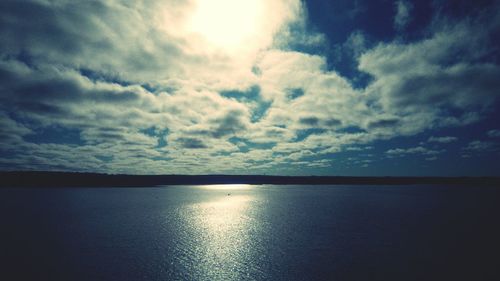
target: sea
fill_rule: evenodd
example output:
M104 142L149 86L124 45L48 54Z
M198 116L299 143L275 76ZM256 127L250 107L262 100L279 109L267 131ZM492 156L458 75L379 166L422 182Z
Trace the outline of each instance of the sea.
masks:
M284 185L201 185L197 186L169 186L126 188L101 187L91 188L0 188L0 280L120 280L148 281L163 280L412 280L500 280L500 187L411 185L400 186Z

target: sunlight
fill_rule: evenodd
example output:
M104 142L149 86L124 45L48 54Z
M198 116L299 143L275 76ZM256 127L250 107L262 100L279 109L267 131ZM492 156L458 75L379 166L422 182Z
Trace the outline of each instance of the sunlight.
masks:
M249 234L256 226L251 214L254 210L252 203L256 198L251 195L240 195L236 194L231 196L218 196L210 200L191 205L183 211L182 216L185 221L184 226L188 229L191 238L195 241L196 249L196 259L197 268L201 276L210 276L212 280L239 280L246 279L239 275L239 269L249 262L247 257L251 257L252 249ZM231 272L230 277L222 275L225 272Z
M251 185L247 184L216 184L212 185L201 185L200 187L204 189L215 190L238 190L247 189L251 188Z
M192 32L198 33L205 39L216 47L231 51L245 47L244 45L250 42L258 36L260 24L263 14L263 0L198 0L189 26Z

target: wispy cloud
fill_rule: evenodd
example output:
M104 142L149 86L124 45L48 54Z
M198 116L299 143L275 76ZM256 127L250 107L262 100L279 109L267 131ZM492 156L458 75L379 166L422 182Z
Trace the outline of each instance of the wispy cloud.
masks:
M493 138L497 138L500 137L500 130L496 129L492 129L494 130L489 130L487 133L488 136Z
M494 151L498 150L498 146L496 143L492 142L476 140L471 142L468 145L462 149L465 151L472 152L477 152Z
M445 150L435 150L426 148L421 146L416 146L418 147L404 148L399 148L391 149L386 151L386 154L390 156L399 156L411 154L430 155L435 155L440 154L445 152Z
M394 25L397 30L403 30L410 21L411 19L411 11L413 8L413 6L411 2L404 0L399 0L395 2L396 12L396 14L394 18Z
M458 140L458 138L452 136L448 136L438 137L431 136L430 138L429 136L428 142L441 143L449 143L454 142Z

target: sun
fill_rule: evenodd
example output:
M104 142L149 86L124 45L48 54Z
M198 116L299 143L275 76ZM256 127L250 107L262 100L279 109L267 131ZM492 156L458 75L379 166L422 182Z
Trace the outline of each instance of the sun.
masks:
M197 0L194 11L190 20L189 29L200 36L209 43L216 47L228 50L232 50L245 47L245 45L250 44L259 37L260 22L264 13L263 4L263 0Z

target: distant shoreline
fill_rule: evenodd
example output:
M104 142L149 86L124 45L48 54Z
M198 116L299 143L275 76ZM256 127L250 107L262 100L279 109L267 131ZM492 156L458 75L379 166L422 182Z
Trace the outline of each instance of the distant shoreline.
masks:
M282 185L302 184L307 185L468 185L493 186L500 187L500 177L358 177L336 176L276 176L254 175L122 175L91 173L61 172L21 171L15 172L0 172L0 188L13 187L143 187L167 185L199 185L222 184L248 184L259 185L263 184Z

